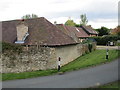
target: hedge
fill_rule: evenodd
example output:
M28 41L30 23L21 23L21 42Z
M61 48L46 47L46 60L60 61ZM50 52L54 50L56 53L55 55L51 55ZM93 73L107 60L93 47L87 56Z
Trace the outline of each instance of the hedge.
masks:
M120 36L116 35L110 35L106 36L104 36L100 37L102 36L95 37L91 37L96 40L98 46L99 45L106 45L108 41L112 41L116 43L117 40L120 40Z

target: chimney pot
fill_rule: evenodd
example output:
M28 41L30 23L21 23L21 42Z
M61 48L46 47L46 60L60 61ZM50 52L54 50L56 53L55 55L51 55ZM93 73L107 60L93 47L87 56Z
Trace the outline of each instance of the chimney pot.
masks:
M21 21L25 21L23 18Z

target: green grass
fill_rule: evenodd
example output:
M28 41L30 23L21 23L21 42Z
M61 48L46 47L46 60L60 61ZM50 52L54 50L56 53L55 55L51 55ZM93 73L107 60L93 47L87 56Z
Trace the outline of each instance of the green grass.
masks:
M66 71L77 70L78 69L87 67L97 65L105 62L109 62L117 58L118 58L118 52L120 52L120 51L116 50L109 50L109 60L104 59L106 58L106 50L97 50L95 51L94 51L91 53L85 55L78 58L74 61L64 66L63 67L61 71L65 72Z
M0 72L0 81L2 81L2 74Z
M42 71L38 71L28 72L16 73L12 73L2 74L2 81L8 80L21 79L31 78L36 77L44 76L51 75L57 72L57 70L44 70Z
M72 62L70 62L70 63L66 65L61 68L61 72L65 72L69 71L76 70L83 68L85 68L91 66L97 65L105 62L109 62L116 59L117 57L118 59L118 52L120 52L120 51L116 50L110 50L109 53L109 60L105 60L106 50L97 50L95 51L91 52L93 53L85 54L85 55L78 58ZM3 81L8 80L21 79L30 78L44 76L55 74L57 73L57 70L44 70L40 71L27 72L19 73L12 73L2 74L2 79Z
M114 82L107 84L104 85L97 88L119 88L120 87L119 84L120 86L120 81L115 81L117 82Z

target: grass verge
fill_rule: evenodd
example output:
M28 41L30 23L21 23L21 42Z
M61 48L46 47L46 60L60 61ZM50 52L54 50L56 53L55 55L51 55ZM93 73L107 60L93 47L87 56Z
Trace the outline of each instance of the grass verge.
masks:
M70 63L66 65L61 68L61 72L64 72L76 70L83 68L84 68L97 65L102 63L109 62L116 59L117 57L118 59L118 52L120 52L119 50L110 50L109 53L109 60L106 60L105 58L106 54L106 50L98 50L94 51L92 53L86 54L82 56L81 56L72 62L70 62ZM38 71L28 72L16 73L12 73L2 74L2 81L9 80L19 79L23 79L37 77L51 75L57 73L57 70L53 69L55 70L44 70Z
M120 87L119 84L120 86L120 81L116 81L114 82L100 86L97 88L119 88Z
M68 64L64 66L63 66L61 71L65 72L68 71L75 70L88 67L97 65L103 63L112 61L116 59L117 57L118 59L118 52L120 52L119 50L109 50L109 58L110 59L106 60L106 50L95 50L97 51L93 51L93 52L80 57L75 60L76 61L71 62Z
M2 81L2 74L0 72L0 81Z

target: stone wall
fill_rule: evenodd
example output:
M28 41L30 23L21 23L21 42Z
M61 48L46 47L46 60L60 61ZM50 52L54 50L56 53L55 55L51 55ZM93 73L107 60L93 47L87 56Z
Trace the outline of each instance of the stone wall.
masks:
M16 72L20 73L19 72L31 71L42 70L46 70L47 68L47 63L48 63L50 59L54 61L55 55L54 56L55 52L54 54L54 48L44 47L40 47L39 49L35 48L33 49L29 48L29 50L21 53L19 54L15 53L11 55L6 53L2 54L2 73L7 73ZM51 68L55 68L54 66Z
M0 52L0 74L2 71L2 54Z
M76 45L72 45L60 47L56 47L55 49L57 57L57 58L60 57L61 57L61 64L62 66L74 60L78 57L82 55L82 45L78 44Z
M88 52L88 46L86 45L79 44L75 45L71 45L56 47L44 47L30 46L28 50L26 50L23 52L19 54L18 53L14 53L8 54L8 52L3 53L1 54L2 58L0 58L0 67L1 65L0 69L2 66L2 73L11 73L15 72L16 73L29 71L44 70L49 69L53 69L57 68L58 57L61 57L61 64L62 66L69 63L70 62L74 60L83 54L87 52ZM94 43L94 45L93 49L94 48L96 47Z

